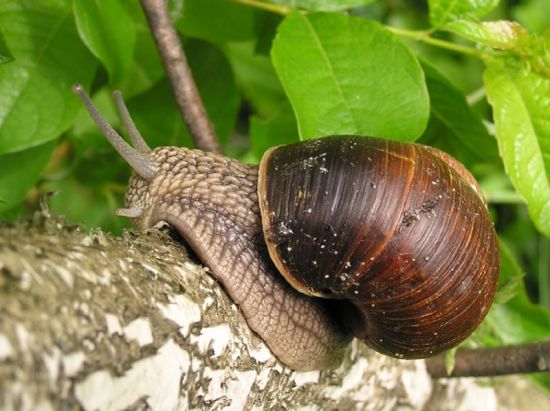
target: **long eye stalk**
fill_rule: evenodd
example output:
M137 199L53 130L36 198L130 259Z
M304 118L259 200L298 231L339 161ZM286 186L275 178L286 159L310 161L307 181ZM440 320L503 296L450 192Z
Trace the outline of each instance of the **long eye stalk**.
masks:
M151 150L141 135L139 131L136 127L134 122L130 115L121 93L119 90L113 91L113 96L118 109L122 120L127 130L131 140L133 147L139 152L145 154L149 153Z
M137 150L144 150L143 143L148 150L148 148L141 137L138 132L140 142L138 147L134 148L127 143L99 113L91 100L89 96L80 84L73 85L73 91L80 97L91 116L107 139L115 149L141 177L147 180L152 180L155 175L155 168L153 160L143 152ZM132 120L130 127L125 116L130 117L124 105L125 114L121 113L124 122L134 142L137 137L133 130L135 126ZM119 102L117 100L117 104L120 110Z

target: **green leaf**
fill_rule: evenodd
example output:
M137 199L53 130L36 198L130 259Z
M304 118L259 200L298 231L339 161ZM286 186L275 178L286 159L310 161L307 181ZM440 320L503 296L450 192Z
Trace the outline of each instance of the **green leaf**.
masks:
M397 37L376 22L337 14L317 14L305 15L295 12L287 16L280 26L273 45L272 54L273 64L296 113L301 138L305 139L334 134L360 134L402 140L413 140L419 136L426 126L429 115L429 101L423 73L415 56Z
M256 42L254 50L254 53L269 56L271 49L272 42L276 34L277 28L283 19L285 17L273 13L263 12L256 15Z
M262 118L267 118L273 115L287 99L269 58L254 52L254 44L250 42L227 44L224 50L232 66L236 81L241 92L245 98L249 101L255 112L259 114Z
M521 274L509 278L499 286L499 289L495 297L495 303L502 304L507 302L516 296L519 288L523 285L523 278L524 276L522 272Z
M430 96L431 110L434 116L442 122L459 141L463 147L467 148L472 156L480 160L487 161L499 161L498 148L495 139L490 135L480 119L472 110L468 104L464 95L431 65L423 62L422 65L426 78L426 82Z
M5 211L15 206L21 202L30 188L34 185L39 178L40 174L46 165L56 145L54 140L48 143L15 153L6 154L0 155L0 212Z
M188 55L190 68L204 103L208 115L214 125L215 131L222 143L225 143L235 126L240 100L230 64L222 52L216 47L203 41L196 40L187 42L185 46Z
M532 0L528 2L522 2L516 5L512 10L512 16L521 24L526 27L529 31L541 33L548 28L548 16L550 16L550 2L547 0Z
M10 64L0 66L0 153L9 153L39 145L56 138L71 125L81 105L70 89L73 84L79 82L86 86L90 83L96 67L95 60L78 37L69 6L57 3L53 7L50 1L42 0L0 2L0 20L7 44L17 60Z
M445 355L445 367L447 375L451 375L451 374L455 367L456 359L456 352L458 347L454 347L446 352Z
M365 5L373 2L376 0L266 0L267 3L277 4L293 9L298 9L312 11L335 11L348 9Z
M538 276L537 280L539 292L539 303L547 309L550 310L550 277L548 274L550 271L550 239L541 236L538 240L537 259L538 271Z
M523 272L509 246L499 237L501 267L499 281L499 287L495 301L481 326L470 339L486 346L500 346L508 344L517 344L542 338L550 333L550 315L543 307L532 303L527 295L524 282L520 280L513 297L504 302L499 301L499 293L508 284L523 276ZM522 321L522 316L526 316L525 321Z
M175 22L177 30L189 37L193 37L218 42L241 41L252 39L255 35L255 21L254 16L255 10L251 7L238 4L231 1L223 0L185 0L184 4L183 17Z
M14 60L13 56L8 48L1 30L0 31L0 65L8 63Z
M492 10L499 4L500 0L428 0L430 20L431 24L434 28L440 28L452 21L464 18L469 18L476 19L488 13Z
M132 19L135 32L135 44L133 57L127 72L122 80L117 87L122 90L124 97L128 100L132 97L140 94L152 88L165 74L164 69L161 63L160 56L154 40L148 23L142 9L139 1L125 1L124 5Z
M509 247L503 240L499 240L499 250L501 258L501 270L499 278L499 282L497 292L495 296L495 304L502 304L506 303L525 291L523 282L525 275Z
M127 73L120 84L120 88L124 91L124 96L128 99L133 96L144 92L152 87L164 76L164 72L157 49L149 29L146 25L136 23L136 46L134 55Z
M135 33L133 21L129 14L119 0L102 1L98 0L73 0L73 6L74 16L80 37L90 50L105 66L109 74L111 83L116 84L121 80L128 69L133 56L135 41Z
M550 104L550 80L530 71L513 68L496 59L487 61L487 68L483 76L489 101L493 108L496 135L501 155L507 172L515 188L526 200L531 218L539 230L547 236L550 236L550 186L548 178L550 170L550 124L547 111Z
M550 31L541 36L537 35L530 35L520 24L510 21L478 22L467 20L456 20L445 27L447 29L456 33L470 40L496 49L514 52L519 60L527 62L531 66L533 70L540 73L545 76L550 78Z
M115 209L119 207L123 207L123 201L119 192L117 196L109 190L109 183L105 182L99 187L89 185L73 178L50 181L46 183L44 188L55 193L49 201L51 211L56 214L65 216L69 222L81 225L86 231L95 227L101 227L104 229L117 234L121 232L123 228L127 228L131 225L128 219L121 218L114 213Z
M525 286L522 284L516 288L517 292L515 296L505 304L494 304L485 320L486 324L498 338L497 345L508 344L518 344L530 341L539 340L550 336L550 314L542 307L530 301L526 291ZM501 285L510 281L511 279L521 277L523 274L516 260L505 243L500 242L501 270L499 281Z
M457 20L445 26L447 29L456 33L472 41L481 43L491 47L505 50L514 49L518 47L528 36L527 32L521 25L516 22L510 21L504 21L478 22L470 20Z
M523 198L516 192L511 183L509 178L502 168L497 170L491 171L483 173L483 178L479 180L479 183L485 198L488 203L491 204L524 204Z
M299 141L296 120L289 103L285 103L277 114L267 120L263 119L258 116L252 116L250 119L250 136L252 145L252 149L256 159L259 161L266 150L275 145L287 144Z

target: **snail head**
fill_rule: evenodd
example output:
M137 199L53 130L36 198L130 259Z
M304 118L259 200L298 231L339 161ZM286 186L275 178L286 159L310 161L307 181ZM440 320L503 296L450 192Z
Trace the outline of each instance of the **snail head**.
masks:
M134 172L130 179L125 197L126 208L117 209L117 215L131 218L138 227L149 227L145 210L150 209L149 205L150 199L148 186L157 174L157 168L153 153L137 129L124 102L120 91L114 91L113 96L122 120L130 138L132 145L128 144L121 136L105 119L99 112L93 103L90 97L80 84L75 84L73 88L74 93L80 97L90 115L109 142L121 156L132 168Z

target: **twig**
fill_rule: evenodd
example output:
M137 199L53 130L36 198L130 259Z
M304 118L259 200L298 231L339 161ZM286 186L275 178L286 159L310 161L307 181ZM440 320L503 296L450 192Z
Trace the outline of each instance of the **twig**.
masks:
M430 37L429 33L432 31L416 31L403 29L396 27L386 26L386 28L395 34L413 39L414 40L449 50L469 55L475 56L479 56L483 53L474 48L457 44L447 41L431 37Z
M458 350L455 359L455 367L449 376L446 372L445 365L445 355L440 355L426 360L428 371L433 378L466 377L496 376L500 375L533 373L550 371L550 342L541 342L522 345L505 347L464 350Z
M289 7L282 5L277 4L267 3L257 0L233 0L234 2L254 7L278 14L285 15L290 13L293 9Z
M222 153L220 145L211 122L208 117L195 83L179 38L170 19L166 0L141 0L141 4L149 24L164 66L172 85L172 89L181 113L187 125L195 145L201 149L217 153Z
M433 28L429 30L415 31L402 29L396 27L384 26L389 30L398 35L411 38L417 41L469 55L478 56L482 55L482 52L471 47L459 45L451 42L431 37L430 35L439 29ZM285 6L268 3L256 0L232 0L233 2L253 7L271 12L282 15L286 15L293 11L293 8ZM294 9L299 11L299 9Z

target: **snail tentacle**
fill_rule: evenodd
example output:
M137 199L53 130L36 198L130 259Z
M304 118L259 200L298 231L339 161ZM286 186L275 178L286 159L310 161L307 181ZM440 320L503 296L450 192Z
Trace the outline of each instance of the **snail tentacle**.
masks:
M156 173L154 161L148 156L139 152L125 141L101 115L95 107L89 96L80 84L73 86L73 91L80 97L91 116L107 139L115 149L142 178L149 181L155 177Z
M143 138L141 134L135 125L133 120L123 99L122 94L118 89L113 92L113 96L122 120L124 125L125 126L133 146L138 152L145 154L151 152L151 149Z
M144 211L141 207L131 207L129 208L120 208L115 211L116 215L129 218L137 218L142 216Z

